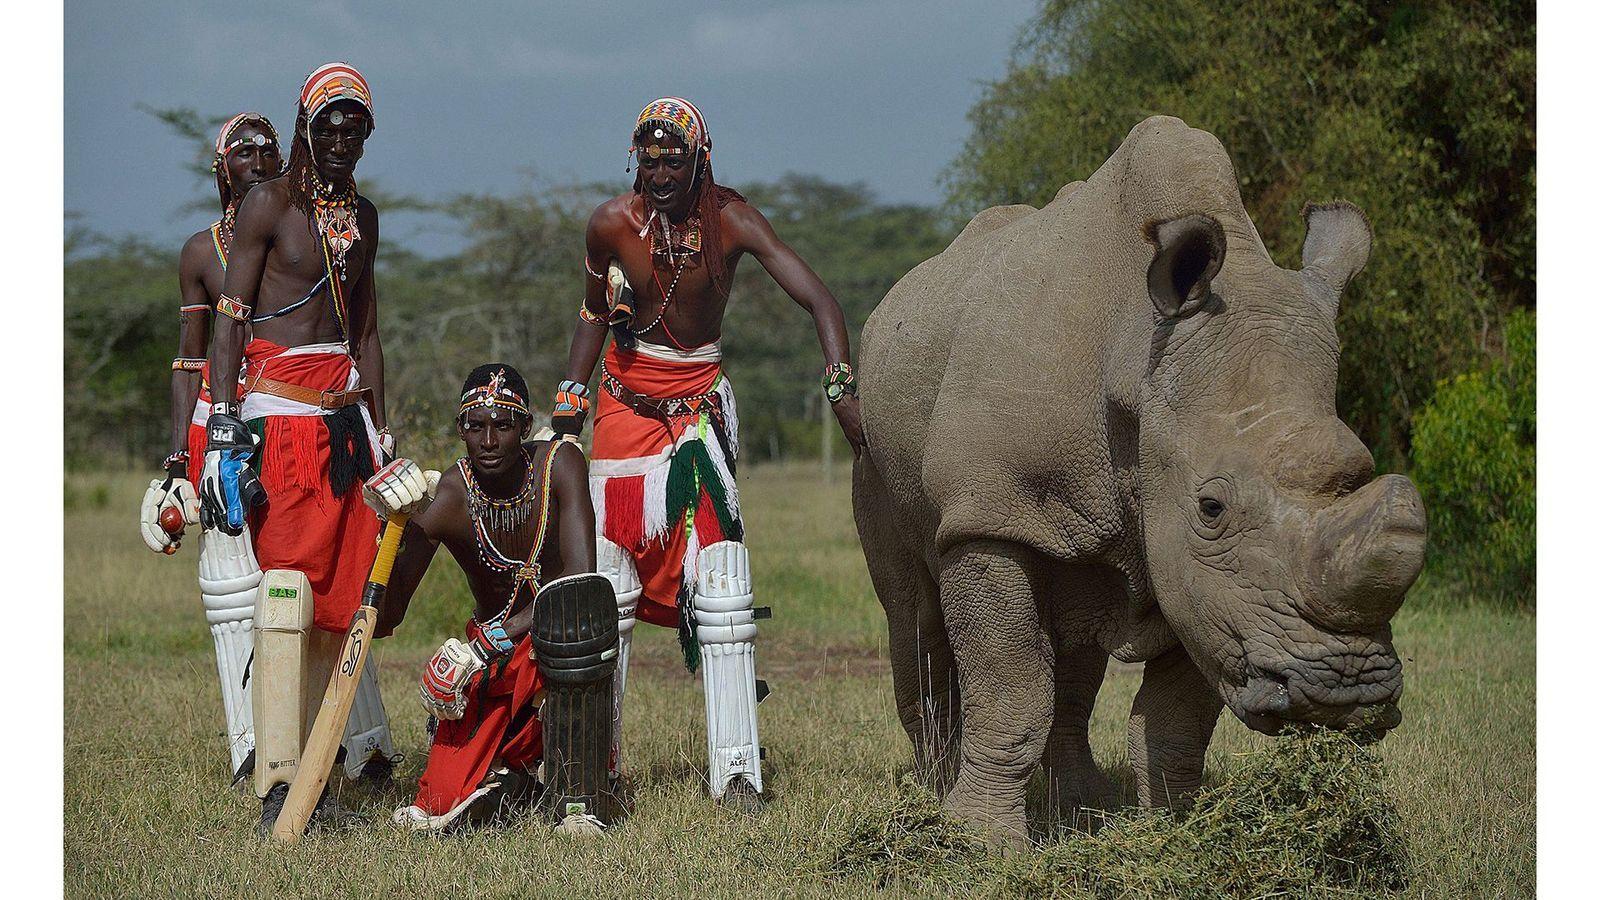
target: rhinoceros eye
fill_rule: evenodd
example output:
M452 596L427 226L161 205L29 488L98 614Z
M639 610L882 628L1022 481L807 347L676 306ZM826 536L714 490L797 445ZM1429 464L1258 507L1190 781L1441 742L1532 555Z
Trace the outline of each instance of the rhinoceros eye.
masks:
M1226 507L1220 500L1212 497L1202 497L1199 502L1199 510L1202 517L1208 524L1214 524L1222 515Z

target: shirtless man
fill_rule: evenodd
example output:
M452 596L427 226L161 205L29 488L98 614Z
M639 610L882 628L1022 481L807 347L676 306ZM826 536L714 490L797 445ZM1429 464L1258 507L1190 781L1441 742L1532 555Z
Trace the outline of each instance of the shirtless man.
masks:
M218 132L212 165L222 210L218 221L188 238L180 257L179 277L181 293L179 355L173 362L171 407L174 451L164 462L166 481L152 481L141 508L141 533L150 549L171 555L178 549L183 532L170 534L158 525L159 512L170 506L181 509L187 526L199 525L200 502L193 486L199 482L206 441L204 425L211 403L206 358L214 300L221 290L241 201L254 186L283 174L279 137L271 122L260 113L243 112L227 120ZM203 607L214 641L234 783L248 777L253 767L254 728L246 674L253 649L253 617L257 578L217 577L218 553L202 550L199 580ZM392 775L392 740L370 663L359 689L361 696L347 727L347 774L374 782L384 782ZM240 539L218 535L219 549Z
M539 792L536 775L547 733L556 741L575 732L550 719L559 714L554 703L540 715L540 696L568 689L541 676L546 657L533 658L535 595L542 606L563 602L562 592L594 570L594 522L582 452L574 441L526 441L532 424L524 379L512 366L497 362L475 368L463 386L456 425L467 454L443 473L426 472L426 481L437 484L437 499L418 503L418 480L405 471L374 479L368 490L368 502L382 514L414 508L374 634L386 637L399 624L438 547L443 544L464 572L476 604L462 640L449 638L424 671L421 689L422 704L439 724L414 802L395 811L394 822L413 831L442 831L486 820ZM565 760L581 759L588 749L595 783L587 793L605 791L609 739L587 747L567 747L558 755ZM600 610L611 620L610 641L615 641L615 601L607 580L589 574L589 590L599 587ZM610 667L592 677L607 695L594 711L599 725L610 726ZM597 803L593 823L610 819L609 806Z
M586 236L588 281L569 355L567 378L558 388L552 428L576 435L589 408L588 383L609 331L615 338L601 366L589 483L597 513L598 565L616 584L623 639L617 674L614 736L619 735L628 643L635 619L678 629L690 671L704 662L711 796L750 809L760 809L762 784L755 705L765 686L753 677L754 609L734 477L738 435L733 392L720 367L722 321L735 268L747 253L815 320L824 360L823 384L844 433L858 455L864 445L843 315L836 300L805 262L778 238L767 220L737 192L714 183L710 139L701 112L682 98L666 97L648 104L636 120L630 152L640 166L632 191L601 204L590 219Z
M296 771L301 748L375 555L379 520L362 502L360 487L393 448L384 426L383 358L378 336L373 266L379 237L377 210L357 192L353 174L374 124L370 89L359 71L341 62L318 67L303 85L286 174L254 188L240 207L208 356L213 394L200 492L204 528L239 540L237 570L260 571L257 600L293 598L300 606L286 611L274 602L272 621L264 623L258 613L251 685L257 751L254 785L263 802L262 829L270 830Z

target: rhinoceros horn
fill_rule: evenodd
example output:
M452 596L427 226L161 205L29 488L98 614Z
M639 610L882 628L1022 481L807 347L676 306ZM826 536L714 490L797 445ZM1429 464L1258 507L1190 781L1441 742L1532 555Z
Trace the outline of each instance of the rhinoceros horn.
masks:
M1308 531L1303 578L1305 612L1310 619L1338 631L1366 631L1378 628L1390 620L1423 566L1426 535L1426 520L1421 499L1414 485L1403 476L1388 474L1377 479L1318 513Z

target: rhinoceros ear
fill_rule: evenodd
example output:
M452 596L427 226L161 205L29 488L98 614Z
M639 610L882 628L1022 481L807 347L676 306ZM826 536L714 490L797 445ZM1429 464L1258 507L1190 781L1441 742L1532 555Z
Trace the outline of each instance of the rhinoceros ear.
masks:
M1160 314L1167 319L1187 316L1200 308L1210 293L1210 284L1222 267L1226 249L1226 239L1220 224L1212 217L1202 214L1191 214L1174 219L1147 222L1144 228L1144 238L1156 247L1156 254L1147 271L1147 284L1150 298Z
M1307 204L1301 211L1307 230L1302 252L1303 272L1320 280L1338 294L1365 265L1369 256L1372 239L1371 229L1365 214L1355 205L1343 200L1325 204Z

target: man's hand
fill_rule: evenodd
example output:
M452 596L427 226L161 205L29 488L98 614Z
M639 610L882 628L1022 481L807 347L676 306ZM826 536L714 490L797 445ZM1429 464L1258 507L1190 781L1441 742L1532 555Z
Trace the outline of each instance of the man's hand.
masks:
M859 458L866 447L866 440L862 429L858 397L853 394L847 394L832 404L833 411L847 440L851 445L855 457Z
M380 516L386 518L397 512L412 516L418 515L430 505L436 494L441 473L433 470L423 470L411 459L399 458L383 467L363 484L363 500Z
M439 720L456 720L462 718L466 703L466 690L476 675L485 668L485 662L473 648L455 638L449 638L430 660L422 678L419 693L424 709Z
M170 555L179 548L181 533L177 536L169 534L159 523L160 513L167 508L177 508L182 512L186 525L198 524L200 519L200 501L193 485L186 479L169 475L166 479L152 479L140 505L140 531L145 543L152 551Z
M209 529L215 528L235 536L242 534L248 510L267 501L266 495L255 473L248 464L258 440L241 419L227 413L213 413L207 420L208 439L200 489L200 520L203 527Z

